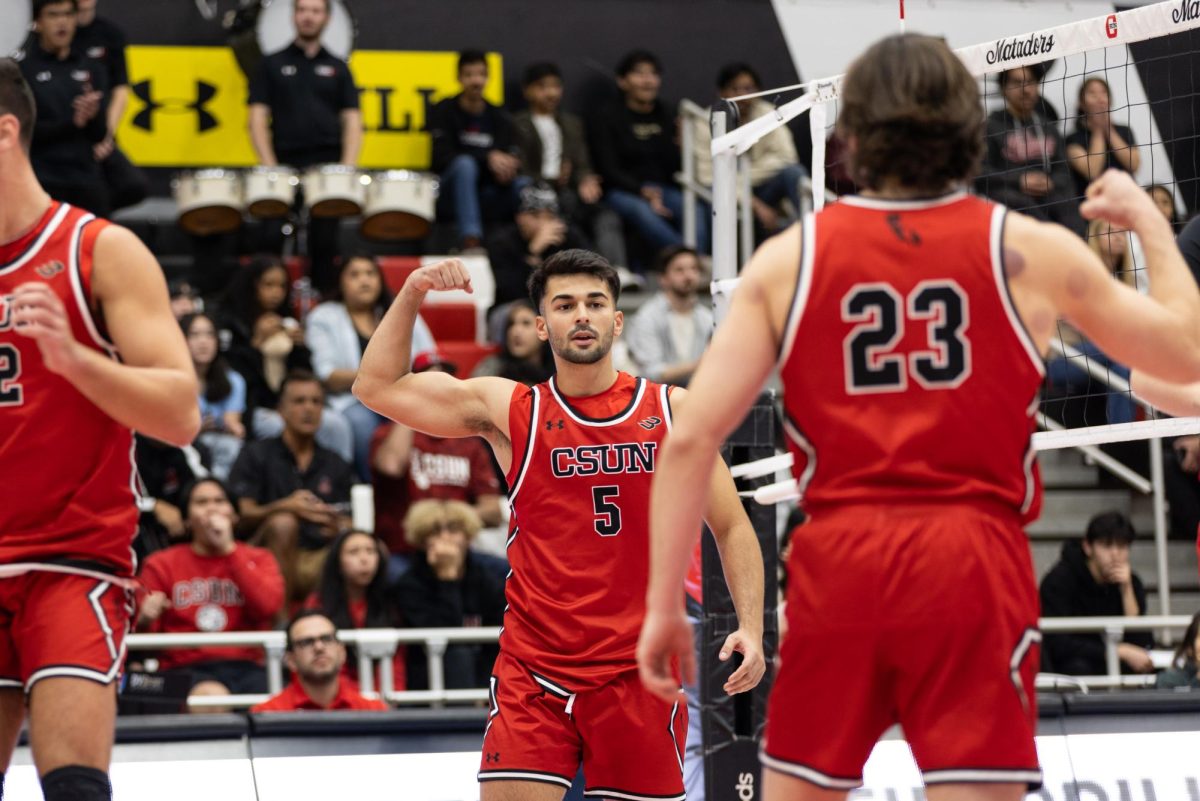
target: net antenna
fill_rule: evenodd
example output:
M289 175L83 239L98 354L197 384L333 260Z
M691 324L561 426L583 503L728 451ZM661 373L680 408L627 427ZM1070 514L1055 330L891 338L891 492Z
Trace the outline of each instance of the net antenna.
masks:
M906 34L906 23L905 4L904 0L899 0L899 30L901 34Z

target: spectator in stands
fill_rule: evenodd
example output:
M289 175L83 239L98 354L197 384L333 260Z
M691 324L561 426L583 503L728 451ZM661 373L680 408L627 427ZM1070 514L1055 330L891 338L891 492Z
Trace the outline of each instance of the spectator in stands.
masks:
M566 220L590 232L597 251L615 265L628 265L620 219L610 208L600 203L602 195L600 178L593 169L582 122L578 117L562 110L563 84L560 70L554 63L540 62L527 67L522 83L524 96L529 108L514 115L515 139L521 155L521 174L536 182L545 182L557 192L559 205Z
M198 439L211 455L211 468L214 476L223 481L227 479L245 440L245 428L242 421L246 406L246 383L242 376L231 369L219 351L216 328L212 320L204 314L189 314L180 321L185 334L199 386L199 402L203 425Z
M105 99L107 132L105 138L94 146L94 157L101 166L110 199L110 206L113 211L140 203L149 193L148 181L142 171L133 165L117 146L115 136L128 103L129 85L125 51L127 39L123 31L108 19L97 16L98 0L77 0L78 10L75 44L92 61L103 66L106 73L105 84L108 90Z
M172 312L177 320L181 320L185 315L203 312L204 308L203 300L199 293L191 283L182 279L173 279L168 283L169 299Z
M525 298L511 302L503 310L503 324L500 353L487 357L478 364L471 377L499 376L531 386L548 380L554 369L549 343L541 341L537 336L536 321L537 311L529 300Z
M138 629L165 633L251 631L268 630L283 607L283 580L274 557L269 551L237 542L233 537L237 518L224 485L210 477L194 483L184 495L183 515L192 540L149 556L140 577L146 592L139 605ZM160 668L190 673L193 695L259 694L267 691L262 648L226 646L190 649L167 649L160 654Z
M1146 594L1141 580L1130 568L1130 551L1135 532L1128 518L1119 512L1108 512L1092 517L1083 540L1069 540L1063 544L1061 560L1053 566L1041 582L1042 614L1046 617L1108 616L1115 617L1138 617L1146 613ZM1102 675L1106 673L1104 637L1096 633L1047 633L1045 637L1044 658L1049 671L1073 675ZM1150 632L1127 632L1117 648L1123 672L1148 673L1154 669L1148 650L1154 644Z
M262 703L251 708L251 713L272 712L340 710L386 710L390 708L382 700L365 698L347 681L342 681L341 672L346 659L346 649L337 636L337 630L331 620L319 611L303 610L292 619L287 628L285 662L294 679L284 690Z
M200 454L193 446L178 448L138 433L135 446L135 461L140 481L139 506L141 513L139 521L139 535L135 545L141 563L148 554L163 549L184 539L186 532L183 516L183 493L195 480L208 477L208 470L203 466Z
M265 56L250 81L248 118L251 141L261 166L287 165L299 169L336 164L352 167L357 166L363 135L358 93L348 64L322 47L321 38L331 18L331 0L295 0L293 21L297 39L281 51ZM334 260L338 250L338 230L340 222L337 218L312 218L307 226L313 285L323 292L335 286Z
M500 489L487 446L481 438L439 438L390 422L378 429L372 443L371 457L374 474L376 532L386 544L391 556L389 574L393 581L409 569L414 552L419 549L405 531L406 517L414 504L425 499L455 500L470 504L483 525L496 526L501 522ZM416 355L412 365L412 373L439 370L454 374L458 369L433 350Z
M505 607L504 582L469 546L481 528L480 518L472 507L460 501L428 499L412 504L404 521L406 536L410 545L425 557L413 559L412 568L400 578L396 586L396 596L406 626L416 628L457 628L501 625ZM498 650L496 644L457 644L448 647L445 654L445 687L450 688L486 687ZM408 686L412 689L426 689L429 681L425 652L421 645L407 648Z
M696 250L683 246L672 246L661 252L655 265L660 277L660 292L645 302L630 322L627 338L630 355L639 367L640 374L657 382L686 385L707 345L714 327L713 312L707 304L699 302L700 290L703 273Z
M279 409L285 427L281 437L247 443L231 472L230 485L242 519L242 530L253 533L254 540L273 552L285 578L288 602L302 602L315 588L331 540L342 531L350 529L349 504L354 471L342 458L314 442L323 411L324 391L314 375L298 372L287 375L281 388Z
M752 192L751 201L756 221L763 232L768 236L782 228L801 211L800 183L807 172L799 164L795 143L787 125L776 129L755 143L749 152ZM757 73L748 63L732 63L722 67L717 76L718 97L725 99L756 93L762 90L762 82ZM712 187L711 129L707 120L692 120L696 150L696 178L705 185ZM775 112L775 105L761 98L736 101L739 125ZM792 206L788 217L781 212L780 204L786 198Z
M322 570L320 585L305 603L306 608L317 609L325 613L338 629L393 628L400 626L400 618L389 590L386 563L387 551L382 541L371 534L356 530L342 533L332 542ZM405 689L405 665L404 652L402 647L394 660L393 685L395 689ZM358 682L357 653L353 647L347 646L348 657L342 672L353 681Z
M357 401L350 391L358 370L363 351L391 302L378 261L372 256L356 255L344 260L338 275L336 289L331 299L314 308L306 320L306 341L311 353L314 371L322 382L328 395L329 407L346 418L352 430L354 462L359 478L370 481L369 452L371 436L384 419ZM435 345L431 334L423 321L418 318L413 341L414 352L433 349Z
M1105 79L1091 76L1079 88L1076 129L1066 140L1066 154L1074 176L1076 194L1082 196L1088 184L1110 167L1136 174L1141 160L1132 128L1112 121L1110 87Z
M1155 687L1162 689L1174 688L1200 689L1200 637L1200 613L1196 613L1192 619L1174 656L1170 667L1157 675Z
M1147 189L1165 218L1171 223L1173 230L1177 230L1181 221L1176 206L1174 194L1168 186L1161 184L1152 184Z
M77 0L33 0L35 35L30 38L27 49L18 55L21 69L34 95L38 116L33 131L31 158L37 178L53 198L85 209L99 216L108 216L112 205L93 149L109 135L104 101L107 90L105 67L88 58L74 43L77 25Z
M452 216L457 224L459 241L464 252L478 252L483 242L485 217L500 219L510 218L514 207L516 193L525 182L519 175L520 160L511 119L503 109L488 102L484 97L489 71L486 54L478 50L463 50L458 59L458 78L462 91L456 96L443 100L431 109L427 125L432 139L432 169L440 175L439 217Z
M680 165L680 154L676 141L676 120L674 112L659 96L662 69L658 58L648 51L636 50L627 54L616 67L617 82L622 93L620 101L601 110L591 121L590 139L595 166L603 181L606 203L656 251L665 247L682 244L683 196L674 179ZM697 213L697 239L701 248L707 248L709 221L705 213Z
M1007 106L989 114L987 120L987 147L982 172L977 182L979 191L994 200L1043 220L1058 222L1083 237L1086 227L1078 212L1079 200L1075 195L1071 171L1067 163L1065 142L1055 123L1058 117L1041 98L1038 85L1045 73L1045 66L1036 64L1006 70L997 77Z
M311 354L305 342L304 329L295 318L289 288L289 274L278 257L264 254L252 260L249 266L236 272L220 303L219 334L230 366L244 377L247 385L247 415L245 419L248 434L259 439L278 436L284 429L278 412L279 388L284 377L291 371L312 371ZM344 416L332 410L326 410L316 437L319 444L335 452L348 462L353 459L352 430Z
M563 250L582 247L586 244L575 229L562 216L555 191L546 184L531 184L521 189L518 209L514 223L497 230L488 239L487 250L495 281L495 304L500 305L528 296L526 284L531 271L552 255Z

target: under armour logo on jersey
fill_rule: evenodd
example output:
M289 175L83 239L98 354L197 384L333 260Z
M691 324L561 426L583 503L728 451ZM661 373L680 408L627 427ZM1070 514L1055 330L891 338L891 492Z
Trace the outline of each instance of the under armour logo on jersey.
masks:
M922 242L920 235L916 231L910 230L905 230L900 214L888 214L886 220L893 232L900 241L910 245L919 246Z
M545 424L545 428L547 431L558 430L564 430L565 425L564 420L560 419L556 421L547 421Z
M485 752L485 762L489 764L494 763L499 763L501 760L501 756L500 752Z
M64 264L60 261L55 260L39 266L34 271L43 278L50 279L62 272L65 268Z
M652 430L662 424L662 419L656 416L652 416L644 419L638 422L639 426L646 430Z

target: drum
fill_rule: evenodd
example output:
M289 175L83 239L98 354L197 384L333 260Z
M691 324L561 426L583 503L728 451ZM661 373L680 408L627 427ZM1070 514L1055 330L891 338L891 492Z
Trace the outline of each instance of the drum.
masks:
M409 171L372 172L366 191L361 232L364 237L378 241L389 241L423 239L427 236L434 220L438 185L433 176Z
M324 165L311 168L305 172L303 180L305 199L310 211L311 216L318 218L328 218L354 216L361 213L365 190L364 181L365 176L355 168L342 165Z
M186 232L202 236L227 233L237 230L242 225L243 191L241 176L235 171L223 169L206 169L181 173L172 183L174 195L178 208L178 223Z
M294 41L296 34L293 22L294 0L263 0L256 24L257 41L262 54L269 55L284 49ZM332 54L344 60L349 60L357 30L352 15L343 0L330 0L331 18L322 36L321 43Z
M264 219L274 219L286 217L294 205L296 192L299 181L297 170L289 167L266 167L260 166L247 171L244 176L244 197L247 210L252 216Z
M8 57L18 52L23 46L30 32L31 26L31 4L27 2L0 2L0 57Z

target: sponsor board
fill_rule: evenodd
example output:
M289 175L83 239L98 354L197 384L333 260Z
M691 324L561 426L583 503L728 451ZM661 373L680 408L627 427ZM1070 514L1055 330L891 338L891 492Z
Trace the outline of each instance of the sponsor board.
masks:
M118 132L119 143L135 164L148 167L248 167L256 163L247 128L248 82L228 47L131 46L127 49L132 97ZM359 166L369 169L428 169L431 145L426 126L428 110L433 104L460 91L456 77L458 54L451 52L356 51L349 62L358 87L365 134ZM489 54L489 79L484 96L496 105L503 102L502 62L499 54Z

